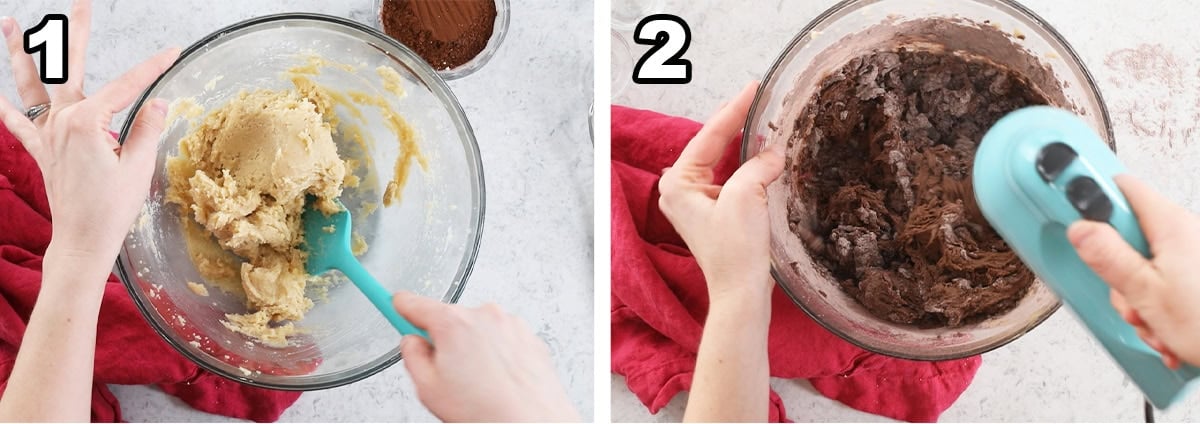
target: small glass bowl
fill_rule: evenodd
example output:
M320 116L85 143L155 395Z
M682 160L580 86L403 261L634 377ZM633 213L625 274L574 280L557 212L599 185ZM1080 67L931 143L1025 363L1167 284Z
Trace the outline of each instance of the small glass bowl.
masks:
M509 0L495 0L497 12L493 33L484 49L467 63L451 69L437 70L438 74L446 81L460 79L472 74L487 64L496 53L503 42L509 29L511 8ZM381 16L381 12L383 0L375 0L374 7L374 27L386 35ZM471 2L480 0L467 0ZM398 40L397 43L404 44Z
M1047 93L1058 106L1074 110L1113 146L1112 126L1100 92L1078 55L1055 29L1032 12L1011 0L968 0L937 2L921 2L906 0L848 0L835 5L807 25L780 54L763 80L744 127L741 154L743 162L771 145L786 145L800 109L811 99L820 80L853 58L874 49L893 47L900 38L879 28L896 28L913 19L932 18L962 19L977 24L989 24L1007 33L973 43L958 38L922 39L933 34L902 34L906 37L944 45L947 49L982 56L1026 73L1037 72L1061 83L1060 93ZM961 358L983 353L1007 344L1036 327L1058 309L1061 303L1049 288L1038 280L1012 311L983 321L958 327L924 328L899 324L874 316L844 291L809 254L805 245L789 228L789 204L794 200L790 187L802 178L786 168L783 176L766 188L771 227L772 274L783 290L817 322L840 337L864 349L895 357L918 360L941 360ZM1045 68L1020 68L1000 57L1015 51L1014 44L1039 60ZM791 157L794 153L802 141L787 154Z
M225 104L243 90L292 88L282 72L306 64L312 52L324 60L357 68L329 68L312 77L313 82L340 92L388 93L375 69L386 65L402 77L405 97L386 95L381 98L415 130L422 153L428 158L428 169L414 169L404 187L402 200L388 208L381 205L382 189L401 150L382 113L369 107L358 112L337 106L342 129L354 124L368 139L364 154L374 162L375 177L369 172L358 187L344 189L341 199L354 215L354 231L364 238L369 248L359 259L388 291L407 290L448 303L456 302L466 285L478 251L484 216L484 186L482 165L474 133L457 99L436 72L412 51L370 27L341 18L310 14L284 14L254 18L219 30L184 50L179 60L139 98L132 111L153 97L173 101L189 98L208 112ZM166 159L179 154L179 141L189 130L188 118L169 121L159 144L156 169L143 213L122 247L117 272L147 321L168 344L208 371L249 385L282 390L314 390L340 386L368 377L400 361L399 335L354 285L344 282L324 292L308 292L315 305L296 326L303 332L285 347L273 347L231 331L221 324L227 313L248 313L244 299L209 285L207 297L193 293L185 282L208 283L199 274L189 256L178 205L166 203ZM346 130L333 137L344 154L354 155ZM132 113L121 131L121 141L130 133ZM380 206L371 214L367 202Z

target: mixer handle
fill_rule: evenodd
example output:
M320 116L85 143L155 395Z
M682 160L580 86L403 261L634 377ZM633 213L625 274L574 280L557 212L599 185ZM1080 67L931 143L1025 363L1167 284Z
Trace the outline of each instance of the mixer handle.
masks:
M1112 182L1112 175L1102 175L1093 164L1089 163L1087 157L1081 157L1071 146L1061 142L1054 142L1046 145L1039 151L1035 165L1039 174L1045 182L1061 193L1082 219L1108 223L1135 249L1145 257L1150 258L1149 247L1132 208L1123 194Z

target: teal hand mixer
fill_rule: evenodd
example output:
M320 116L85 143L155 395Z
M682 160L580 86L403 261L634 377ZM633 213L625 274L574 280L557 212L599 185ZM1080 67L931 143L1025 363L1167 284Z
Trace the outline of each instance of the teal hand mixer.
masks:
M1126 171L1113 152L1083 120L1068 111L1045 106L1036 106L1015 111L997 122L984 137L975 156L973 182L977 202L987 220L1032 271L1064 301L1155 407L1165 409L1193 389L1200 369L1186 365L1176 371L1166 367L1160 354L1144 343L1111 305L1108 286L1079 258L1066 236L1066 228L1075 221L1083 219L1110 223L1132 247L1148 258L1150 254L1147 242L1128 203L1113 181L1113 177Z

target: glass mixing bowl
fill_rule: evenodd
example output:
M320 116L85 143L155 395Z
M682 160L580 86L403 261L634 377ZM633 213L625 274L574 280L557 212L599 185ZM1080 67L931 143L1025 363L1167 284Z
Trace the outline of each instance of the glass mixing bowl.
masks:
M449 81L463 78L474 73L487 64L496 53L506 37L509 28L511 9L510 0L495 0L497 12L492 35L484 49L468 62L455 68L438 70L442 78ZM375 0L373 10L375 14L373 23L375 28L382 32L384 28L381 20L383 0ZM481 0L468 0L472 2Z
M611 31L611 52L610 56L611 64L611 96L615 99L619 98L629 86L632 80L634 61L632 50L628 42L617 31Z
M770 145L787 144L800 109L812 97L819 81L854 57L875 49L890 48L900 41L942 44L949 50L985 58L1044 81L1036 84L1059 106L1075 110L1113 146L1113 134L1106 108L1093 79L1071 47L1050 25L1019 4L1005 0L968 0L948 2L921 2L906 0L851 0L838 3L806 26L781 53L763 80L745 125L741 154L743 162ZM895 323L874 316L843 291L822 265L816 264L801 241L789 228L788 205L795 200L789 187L802 178L788 168L782 177L767 188L771 235L772 275L798 306L829 330L864 349L896 357L921 360L941 360L965 357L989 351L1020 337L1048 318L1061 305L1057 297L1040 282L1035 283L1028 294L1008 313L961 327L924 329ZM992 35L977 37L941 37L935 32L919 31L905 32L906 25L920 18L946 18L993 26L1000 31L979 31ZM1022 49L1041 63L1038 67L1020 59Z
M611 24L614 29L626 32L632 32L640 21L649 16L660 13L665 9L665 0L614 0L611 6Z
M408 290L449 303L455 302L463 291L478 250L484 215L484 181L477 143L464 112L446 84L430 66L410 50L376 30L351 21L324 15L286 14L251 19L220 30L192 45L139 99L133 110L138 110L147 99L160 98L172 101L189 98L208 112L225 104L242 90L291 88L281 73L304 63L313 52L326 60L358 67L354 69L325 68L312 80L333 90L354 90L370 94L387 93L376 68L386 65L402 76L406 97L384 95L390 109L404 117L416 132L417 141L429 164L424 172L414 165L399 202L384 208L379 200L401 148L377 109L363 107L361 117L339 105L340 131L335 137L341 155L353 150L344 130L353 124L370 140L364 149L381 176L364 178L359 188L346 188L341 199L353 213L354 228L370 247L359 260L389 291ZM117 271L149 323L173 347L208 371L248 384L275 389L309 390L333 387L363 379L399 361L398 334L359 291L347 281L329 288L326 295L311 287L315 305L298 325L306 332L283 348L273 348L229 330L220 323L226 313L248 312L243 299L210 286L206 297L192 292L185 282L204 282L189 257L183 234L180 208L163 200L168 183L164 160L179 154L178 142L188 132L188 119L180 118L168 122L161 141L150 196L137 223L123 246ZM376 211L362 216L367 203L381 204ZM120 135L124 141L132 122L127 120Z

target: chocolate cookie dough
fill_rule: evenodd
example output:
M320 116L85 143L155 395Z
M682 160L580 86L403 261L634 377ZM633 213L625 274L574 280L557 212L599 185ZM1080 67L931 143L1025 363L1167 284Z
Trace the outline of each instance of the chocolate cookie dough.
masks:
M956 326L1007 311L1023 297L1035 277L985 221L975 201L970 178L976 147L989 127L1008 112L1028 105L1047 104L1048 100L1017 73L983 61L948 53L902 48L862 55L822 80L818 91L796 121L796 133L809 135L798 157L791 161L800 198L816 216L811 228L798 228L803 219L789 217L796 235L808 240L815 260L827 267L846 291L876 316L895 322L926 327Z

